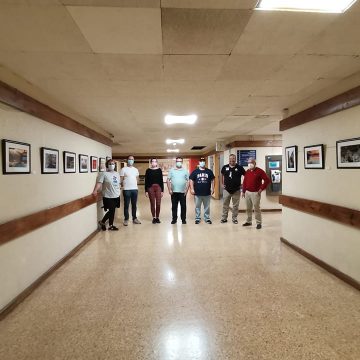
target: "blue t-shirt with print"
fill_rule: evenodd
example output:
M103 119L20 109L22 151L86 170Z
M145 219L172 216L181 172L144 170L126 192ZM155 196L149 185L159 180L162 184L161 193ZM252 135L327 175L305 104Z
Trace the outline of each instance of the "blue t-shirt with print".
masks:
M215 177L213 173L210 169L204 168L206 169L200 170L202 169L197 169L192 172L190 176L190 178L194 183L194 185L195 195L200 196L206 196L211 195L211 183L212 181Z

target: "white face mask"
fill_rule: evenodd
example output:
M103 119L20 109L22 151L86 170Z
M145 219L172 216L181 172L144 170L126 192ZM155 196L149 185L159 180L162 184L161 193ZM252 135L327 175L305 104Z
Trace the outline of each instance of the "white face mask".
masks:
M152 161L151 164L151 166L155 168L156 166L157 168L157 162L156 161Z
M254 169L255 165L253 163L249 163L248 166L250 169Z
M108 168L109 168L110 171L113 171L115 168L115 164L109 164Z

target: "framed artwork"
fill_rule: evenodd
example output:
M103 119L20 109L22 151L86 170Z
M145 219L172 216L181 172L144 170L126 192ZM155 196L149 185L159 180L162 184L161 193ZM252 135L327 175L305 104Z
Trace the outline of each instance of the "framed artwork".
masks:
M98 157L92 156L90 157L91 167L91 172L97 172L98 170Z
M340 140L336 142L337 166L337 168L346 169L360 169L360 138L353 138L351 139Z
M105 158L99 158L99 171L102 172L106 171L106 162Z
M304 165L305 169L324 169L325 162L324 161L324 145L322 144L318 144L320 145L315 145L304 147Z
M89 166L88 161L89 163L88 155L80 154L79 154L79 172L82 173L87 173L89 170Z
M41 173L44 174L54 174L59 172L59 150L43 147L41 149Z
M106 162L111 159L113 159L111 157L107 156L106 157Z
M2 166L3 174L30 174L31 170L31 145L26 143L3 139L2 142Z
M294 146L290 146L285 148L285 154L286 168L286 172L297 172L298 164L298 148L295 144Z
M64 151L63 154L63 163L64 173L75 173L76 171L76 154L72 152Z
M237 162L239 165L247 167L248 165L248 161L250 158L255 159L256 159L256 150L237 150Z

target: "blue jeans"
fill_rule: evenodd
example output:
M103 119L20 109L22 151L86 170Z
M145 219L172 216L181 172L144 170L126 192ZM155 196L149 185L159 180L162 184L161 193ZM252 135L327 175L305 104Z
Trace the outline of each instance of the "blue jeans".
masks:
M205 221L210 220L210 203L211 195L205 196L199 196L195 195L195 220L201 220L201 205L203 202L204 210L204 219Z
M124 218L125 220L129 220L129 205L131 201L132 215L133 220L137 218L136 214L137 210L137 204L138 190L123 190L124 206Z

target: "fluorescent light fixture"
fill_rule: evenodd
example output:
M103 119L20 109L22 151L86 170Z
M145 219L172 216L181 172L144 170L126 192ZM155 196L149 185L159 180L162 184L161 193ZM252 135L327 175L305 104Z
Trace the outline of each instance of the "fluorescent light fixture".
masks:
M168 154L169 153L173 152L174 153L178 153L179 151L179 149L167 149Z
M174 124L193 124L195 123L197 119L197 115L194 114L190 115L181 116L171 115L169 114L165 116L165 123L169 125Z
M184 144L185 140L183 139L166 139L166 144L175 144L173 145L180 144Z
M260 0L257 5L256 10L267 10L290 11L316 12L337 13L343 13L354 4L357 0Z

